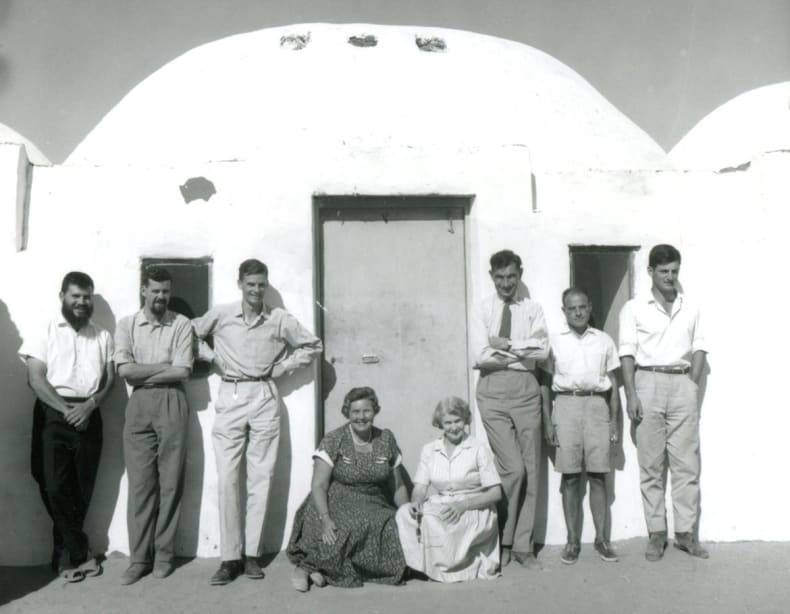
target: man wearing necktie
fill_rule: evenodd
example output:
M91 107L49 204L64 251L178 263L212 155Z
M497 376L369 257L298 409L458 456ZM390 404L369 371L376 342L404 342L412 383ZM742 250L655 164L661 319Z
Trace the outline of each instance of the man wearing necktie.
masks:
M549 353L548 332L543 311L540 305L526 297L519 287L523 269L520 257L509 249L494 253L490 260L490 273L496 292L482 301L475 319L472 344L476 368L480 373L476 395L478 407L496 462L505 495L500 518L503 567L510 562L511 556L525 568L535 569L539 567L534 552L533 531L537 500L539 470L542 440L541 401L539 386L535 375L536 363L545 360Z

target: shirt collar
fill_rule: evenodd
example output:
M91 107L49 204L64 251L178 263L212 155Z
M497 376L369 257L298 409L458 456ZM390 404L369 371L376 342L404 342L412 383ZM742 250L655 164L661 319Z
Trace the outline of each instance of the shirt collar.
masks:
M594 335L600 332L589 324L582 335L579 335L566 324L560 329L559 334L566 335L570 334L575 336L581 338L585 337L589 335Z
M653 304L663 313L665 313L663 308L653 294L652 289L645 292L642 296L642 301L648 305ZM676 313L682 308L684 300L684 293L680 290L678 290L676 298L672 305L670 316Z
M444 445L444 436L440 435L433 443L433 449L442 453L446 453ZM466 435L468 436L460 443L456 447L456 449L464 449L471 448L470 436Z
M271 308L264 302L262 311L254 321L255 323L260 319L266 320L269 316L271 312ZM244 319L243 302L242 300L235 304L234 315L238 318Z
M76 333L77 333L94 326L92 319L89 319L85 326L84 326L78 331L73 329L70 324L65 318L60 311L55 318L55 322L56 326L61 327L67 327L72 329Z
M158 326L171 326L174 322L176 317L176 313L169 310L167 310L162 318L159 322L150 322L146 316L144 309L141 308L137 313L135 320L135 324L139 326L147 325Z

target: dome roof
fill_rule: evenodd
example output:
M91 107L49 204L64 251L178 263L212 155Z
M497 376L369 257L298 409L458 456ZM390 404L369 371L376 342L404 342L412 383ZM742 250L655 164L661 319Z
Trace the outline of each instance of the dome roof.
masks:
M675 167L693 169L719 169L736 167L748 162L761 153L783 149L790 150L790 82L783 82L754 89L738 96L719 107L700 121L670 152L669 157Z
M97 126L70 155L66 164L125 164L170 165L176 163L253 159L265 151L338 145L376 147L522 145L529 148L534 168L546 170L665 168L667 155L655 142L571 69L545 53L525 45L482 35L446 29L400 26L305 24L262 30L230 37L195 48L161 68L134 88Z
M0 143L7 143L20 144L25 147L28 159L32 164L39 165L50 165L51 163L43 153L29 140L4 124L0 124Z

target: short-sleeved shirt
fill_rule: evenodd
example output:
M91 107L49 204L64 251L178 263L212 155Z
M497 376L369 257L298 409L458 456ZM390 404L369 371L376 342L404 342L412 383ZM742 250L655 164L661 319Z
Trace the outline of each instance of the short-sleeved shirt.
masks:
M550 335L551 352L549 358L539 366L553 375L552 390L559 392L570 391L605 392L612 388L608 373L618 368L620 364L615 343L609 335L602 331L588 326L581 336L568 326L557 334Z
M699 308L682 293L678 294L672 305L671 313L667 313L650 291L628 301L620 312L620 325L619 352L621 357L631 355L639 366L690 366L693 353L697 351L707 352L707 345L703 329L701 325Z
M46 379L58 394L65 397L89 397L98 391L108 363L113 360L113 341L110 333L91 321L77 331L67 322L63 316L59 315L48 323L47 327L36 334L32 334L26 337L18 353L24 361L28 357L35 358L45 363L47 368Z
M322 350L322 343L316 336L303 327L293 315L281 308L265 307L259 316L249 323L245 321L242 302L215 306L203 316L192 321L197 337L203 339L212 334L214 343L213 353L220 361L227 377L248 378L266 377L271 374L274 364L279 363L286 372L308 365Z
M122 318L118 323L115 336L115 363L119 366L126 363L149 364L159 364L166 363L174 367L192 368L193 358L193 333L189 319L180 314L167 310L160 322L148 320L144 311L140 310L135 314Z
M439 490L441 494L467 494L500 484L501 480L495 466L493 456L483 443L470 436L457 445L449 457L442 437L430 442L423 447L417 471L413 480L415 484L430 485Z

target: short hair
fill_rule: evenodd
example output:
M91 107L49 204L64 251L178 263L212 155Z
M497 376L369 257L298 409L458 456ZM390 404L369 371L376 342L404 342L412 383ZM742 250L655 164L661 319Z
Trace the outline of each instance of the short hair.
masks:
M354 387L345 396L341 410L342 415L347 418L349 417L350 407L353 402L361 400L371 400L373 405L374 413L378 414L380 410L379 402L375 391L370 387Z
M655 246L650 250L649 257L649 267L654 268L660 265L676 262L681 263L681 254L674 246L667 244L660 244Z
M510 250L506 249L497 252L492 255L490 259L490 266L492 271L506 267L514 263L520 271L522 268L522 260L517 254Z
M168 270L158 265L148 265L143 268L142 277L142 282L143 286L148 286L151 281L159 283L170 281L172 282L172 277Z
M468 403L459 397L450 396L439 401L434 410L432 418L432 425L437 428L442 428L441 422L443 417L447 415L457 416L463 420L466 425L470 424L471 420L471 412Z
M75 286L82 289L87 289L93 292L94 288L94 283L91 277L86 273L78 271L71 271L64 276L61 285L61 293L64 293L68 290L69 286Z
M562 296L562 304L564 308L567 296L577 295L584 296L587 300L589 304L590 300L590 295L584 288L577 286L572 286L563 291Z
M238 280L241 281L246 275L265 274L268 278L268 266L255 258L245 260L240 264L238 272Z

